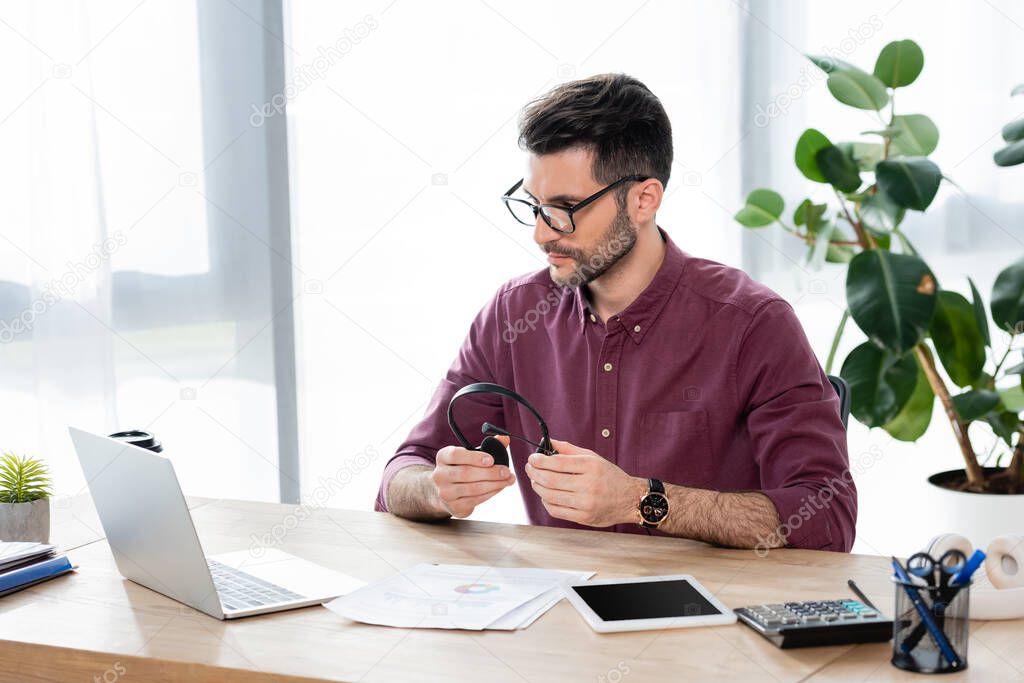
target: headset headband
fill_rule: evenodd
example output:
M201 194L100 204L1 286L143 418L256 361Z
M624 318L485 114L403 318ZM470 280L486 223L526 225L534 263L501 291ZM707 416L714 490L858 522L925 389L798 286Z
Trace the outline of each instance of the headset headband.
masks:
M490 383L472 383L458 390L453 396L449 403L447 413L448 423L459 442L466 448L471 450L475 448L465 437L454 420L453 407L456 402L463 397L471 394L484 393L496 394L510 399L520 404L530 411L538 421L541 433L541 439L539 443L542 452L546 451L554 452L549 436L548 427L538 411L523 397L517 393L501 385Z

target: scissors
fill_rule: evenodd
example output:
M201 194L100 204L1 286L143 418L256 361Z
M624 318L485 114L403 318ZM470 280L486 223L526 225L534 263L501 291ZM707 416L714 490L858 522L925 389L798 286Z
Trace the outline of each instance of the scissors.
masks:
M948 550L937 559L933 558L930 554L923 552L916 553L907 560L907 570L909 574L925 580L930 589L939 589L932 594L940 596L946 593L952 578L962 570L967 561L966 555L956 548Z

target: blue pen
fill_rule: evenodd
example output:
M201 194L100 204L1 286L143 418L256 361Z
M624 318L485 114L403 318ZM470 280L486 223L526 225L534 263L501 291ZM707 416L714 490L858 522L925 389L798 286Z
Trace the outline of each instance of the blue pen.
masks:
M892 563L896 577L903 584L901 584L942 654L954 668L962 667L962 661L952 648L945 635L938 627L930 611L924 603L916 589L912 587L912 583L909 576L897 559L893 556Z
M986 557L985 553L979 549L974 552L961 569L951 580L950 585L956 586L965 584L969 582L973 574L980 566Z

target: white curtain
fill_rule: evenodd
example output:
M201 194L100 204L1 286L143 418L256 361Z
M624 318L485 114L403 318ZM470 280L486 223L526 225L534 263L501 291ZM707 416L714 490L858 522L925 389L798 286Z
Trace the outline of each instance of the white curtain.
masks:
M164 0L110 2L67 0L63 2L7 4L0 10L0 55L3 59L5 88L0 98L0 148L4 149L0 256L0 448L43 457L51 466L58 496L82 493L85 483L66 431L69 424L104 434L129 427L154 430L174 463L186 493L277 500L278 486L275 397L270 344L266 343L269 301L255 301L237 283L269 279L265 261L227 268L232 240L249 239L243 226L210 231L204 180L214 164L232 163L231 148L218 155L204 155L196 4ZM240 129L249 131L244 103L238 106ZM238 11L240 26L261 30Z
M94 96L92 65L87 59L74 67L66 61L52 62L39 50L30 50L32 80L46 84L25 103L30 150L29 217L26 233L30 277L30 304L23 316L26 329L19 334L31 338L34 411L21 425L36 425L36 453L46 456L58 478L58 486L66 491L75 479L67 475L78 472L71 454L66 448L66 426L72 418L85 425L109 425L117 418L112 334L112 289L109 257L126 238L109 235L99 169L96 109L90 98ZM82 4L69 5L66 21L56 22L38 5L31 5L33 34L60 48L66 57L87 52L91 43L89 15ZM58 79L72 87L56 87L47 80Z

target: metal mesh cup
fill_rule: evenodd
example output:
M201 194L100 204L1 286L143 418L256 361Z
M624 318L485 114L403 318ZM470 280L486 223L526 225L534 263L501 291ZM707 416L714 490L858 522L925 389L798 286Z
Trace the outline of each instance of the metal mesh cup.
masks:
M892 664L901 669L923 673L949 673L966 669L969 628L969 603L970 585L935 587L903 582L894 577L895 596L893 649ZM920 610L930 616L935 632L929 628Z

